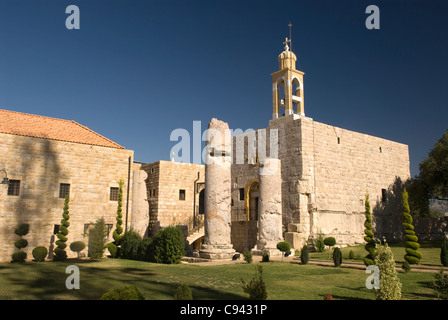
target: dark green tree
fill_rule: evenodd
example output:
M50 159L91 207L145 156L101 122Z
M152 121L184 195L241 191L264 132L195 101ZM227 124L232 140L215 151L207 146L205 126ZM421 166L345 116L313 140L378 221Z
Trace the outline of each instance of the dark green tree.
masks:
M68 228L70 225L69 218L70 220L69 209L69 195L66 195L64 202L64 206L62 215L64 217L61 221L61 225L59 226L59 230L56 236L59 239L54 243L58 246L54 250L54 255L53 260L59 261L63 261L67 259L67 254L65 250L67 246L66 242L68 240L67 236L69 232Z
M303 264L308 264L309 260L309 253L308 246L306 243L302 248L300 256L301 262Z
M404 257L406 261L410 264L418 264L422 257L422 253L417 250L421 247L418 242L418 237L415 235L413 223L413 219L410 213L410 210L408 202L408 194L405 188L402 197L402 211L403 225L405 234L406 242L406 254Z
M107 239L107 229L105 223L104 218L99 218L95 223L93 228L90 231L88 235L88 256L93 260L102 258L105 250Z
M419 165L419 175L412 179L411 180L408 187L410 196L410 202L414 212L416 212L421 216L428 215L430 200L435 200L448 201L448 128L441 138L437 141L428 155Z
M334 264L337 268L338 267L341 265L342 261L342 253L340 249L341 248L336 247L333 252L333 258Z
M154 252L154 259L156 263L175 264L180 263L181 259L185 253L185 242L182 231L179 227L174 226L170 226L160 230L156 235L152 243Z
M108 245L109 251L110 252L112 257L115 257L120 256L120 248L119 248L121 244L123 229L122 225L123 225L122 213L123 199L123 189L124 181L120 179L119 184L119 188L117 208L116 224L116 228L113 233L113 237L114 241Z
M373 232L371 211L369 198L369 194L366 194L365 201L365 220L364 224L365 228L364 232L365 234L364 239L366 242L365 248L368 253L364 258L363 261L366 266L370 265L374 265L374 260L376 252L376 245Z
M442 242L441 247L441 251L440 256L441 262L443 266L448 266L448 240L446 237Z
M324 244L328 246L329 248L329 259L331 255L331 247L335 245L336 245L336 239L333 237L328 237L324 239Z

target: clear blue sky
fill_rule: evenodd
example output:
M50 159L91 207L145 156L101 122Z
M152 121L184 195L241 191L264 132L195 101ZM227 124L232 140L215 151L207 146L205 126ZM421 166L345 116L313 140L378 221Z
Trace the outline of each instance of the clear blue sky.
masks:
M329 1L314 0L304 1L212 1L60 0L0 0L0 108L76 121L135 152L135 160L145 162L170 159L170 149L177 143L170 141L170 133L178 127L192 131L193 120L201 120L204 129L211 118L216 117L229 123L232 128L265 128L272 115L272 94L270 74L278 69L277 55L283 50L283 39L289 34L288 21L292 22L292 48L298 58L298 68L305 72L305 114L317 121L409 144L412 176L418 173L418 165L448 127L448 4L444 1L353 0ZM65 28L66 7L73 4L80 8L80 30L69 30ZM367 30L365 9L372 3L380 8L380 30Z

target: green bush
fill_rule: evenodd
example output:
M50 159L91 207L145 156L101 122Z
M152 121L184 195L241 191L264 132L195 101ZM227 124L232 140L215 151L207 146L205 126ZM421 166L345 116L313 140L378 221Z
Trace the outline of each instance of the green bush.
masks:
M325 249L324 238L322 233L319 233L318 236L318 238L316 239L314 244L317 251L318 252L323 252Z
M41 262L45 261L46 255L47 257L48 252L47 248L43 246L37 246L32 250L32 254L36 262Z
M262 256L262 262L269 262L270 259L269 256L268 252L264 252Z
M122 287L113 289L105 293L100 299L101 300L145 300L144 298L139 291L135 286L124 286Z
M117 258L118 256L118 247L112 242L111 242L106 246L112 258Z
M262 276L263 270L262 272L262 268L259 264L257 267L256 265L256 270L255 277L248 283L247 283L243 280L241 280L243 284L242 288L243 288L244 292L249 294L249 298L253 300L265 300L267 299L267 295L266 286Z
M333 252L333 258L334 264L337 268L338 267L341 265L342 261L342 253L340 249L341 248L336 247Z
M122 211L123 193L123 189L124 181L120 179L119 184L119 189L117 205L116 227L116 228L113 233L113 237L115 246L119 247L121 244L122 234L123 230L122 226L123 222L122 217Z
M331 247L335 245L336 243L336 241L334 237L328 237L324 239L324 244L328 246L329 248L329 256L330 258Z
M448 266L448 239L446 238L442 241L440 257L441 263L444 266Z
M132 260L139 260L141 256L140 251L142 240L142 238L139 233L132 229L131 229L127 231L126 231L124 235L122 236L120 241L121 245L121 258Z
M98 218L93 227L90 231L88 237L88 256L93 260L102 258L104 253L107 239L107 231L105 223L103 218Z
M250 250L246 250L248 251L243 252L243 256L245 261L250 264L251 263L253 262L253 258L252 254Z
M27 253L22 251L20 251L12 254L12 262L23 262L25 261L27 257Z
M398 277L397 272L395 268L395 263L393 254L390 248L387 244L377 246L377 250L375 258L375 264L379 269L380 278L379 289L375 290L376 300L399 300L401 297L401 291L402 285Z
M24 248L28 246L28 241L25 239L19 239L15 241L14 244L16 248L20 249Z
M80 256L80 252L85 249L86 245L83 241L75 241L70 244L70 249L72 252L76 252L78 256L78 259Z
M308 264L309 260L309 254L308 245L305 244L302 249L301 252L300 257L302 265L303 264Z
M402 195L402 210L403 224L406 240L406 254L404 257L406 261L410 264L418 264L422 257L422 253L417 250L421 247L418 243L418 238L419 237L415 236L414 227L412 223L413 219L410 213L410 210L408 202L408 194L405 188Z
M188 285L184 284L182 284L182 285L178 287L174 294L174 300L193 300L192 292Z
M402 264L402 270L405 272L403 273L408 273L411 269L410 264L406 261L405 260Z
M290 252L291 248L289 243L285 241L284 241L277 243L277 249L281 251L282 253L282 258L283 260L283 256Z
M437 295L439 299L448 300L448 275L445 275L444 272L443 267L439 272L434 274L435 279L432 284L433 289L435 290Z
M153 239L149 237L145 237L141 242L139 252L140 250L140 256L139 260L152 262L153 260L154 262L154 250Z
M179 227L171 226L163 229L158 232L155 237L153 241L154 249L154 261L158 263L173 264L180 263L181 259L185 253L185 244L182 231Z
M23 223L21 223L14 231L16 235L20 236L24 236L28 234L29 230L29 224Z
M376 253L376 243L374 239L372 220L370 205L369 196L370 195L366 194L365 203L365 217L364 228L365 226L364 233L365 233L364 240L366 241L365 250L369 253L364 257L363 261L366 266L374 265L374 261Z
M347 258L351 259L355 259L355 254L353 250L350 250L349 253L349 257Z
M67 255L65 251L67 245L66 243L68 239L67 236L69 232L68 228L70 225L69 218L70 220L69 209L69 195L66 195L64 202L63 212L62 214L63 218L61 221L61 225L59 226L59 230L56 236L59 239L54 243L58 246L54 251L54 256L53 260L62 261L67 259Z

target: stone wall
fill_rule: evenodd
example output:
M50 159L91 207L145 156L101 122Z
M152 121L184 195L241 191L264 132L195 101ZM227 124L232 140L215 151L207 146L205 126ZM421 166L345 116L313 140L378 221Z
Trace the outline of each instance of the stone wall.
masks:
M54 247L54 226L59 225L62 218L64 199L59 198L59 187L61 182L70 184L70 224L67 244L78 240L83 241L87 244L88 240L84 233L88 224L93 223L99 218L103 217L108 225L114 230L117 205L117 201L110 201L110 187L118 187L118 182L121 178L125 183L123 189L123 220L126 220L126 209L129 157L133 158L133 151L82 144L5 134L0 134L0 164L6 169L9 179L20 180L20 192L18 196L7 195L7 185L0 185L0 255L0 261L10 261L12 253L16 250L13 242L19 238L14 234L14 230L19 223L29 223L30 231L28 235L24 237L29 243L25 250L28 254L28 259L32 259L31 251L37 246ZM77 253L72 253L67 246L67 252L70 257L75 257ZM131 202L128 214L128 226L131 220Z
M142 165L142 169L147 173L148 177L146 181L148 196L150 221L149 225L150 229L150 235L154 235L160 228L175 224L184 223L189 219L193 217L194 207L194 201L196 201L196 214L198 214L199 194L194 195L194 184L200 174L198 182L204 182L204 166L195 164L173 162L171 161L158 161L153 163ZM181 201L180 194L180 190L184 190L185 199Z

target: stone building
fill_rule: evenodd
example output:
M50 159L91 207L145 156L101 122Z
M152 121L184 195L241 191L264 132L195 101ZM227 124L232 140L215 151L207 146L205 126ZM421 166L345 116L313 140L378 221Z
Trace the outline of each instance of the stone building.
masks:
M293 248L300 249L306 242L311 243L318 233L335 237L338 244L364 243L364 198L368 193L372 208L378 209L374 212L378 235L393 237L397 229L397 212L386 205L394 195L394 185L410 178L410 167L408 145L340 128L319 122L305 115L304 96L304 73L296 69L296 56L289 48L287 39L285 49L278 57L279 70L271 74L273 94L273 115L267 127L233 137L231 166L227 168L230 172L229 209L227 214L219 213L220 218L229 215L231 228L227 238L239 252L257 248L278 239L278 233L271 230L282 230L282 238L290 243ZM261 174L264 162L269 158L277 159L280 179L263 179ZM207 201L216 201L205 196L206 218L213 206L208 206ZM280 190L282 195L277 200L270 196ZM276 209L270 208L262 201L275 203ZM206 184L206 195L208 189L215 186ZM220 247L229 244L221 240ZM205 238L209 231L206 222ZM228 196L220 192L221 199ZM210 124L218 121L213 118ZM279 214L281 219L274 218Z
M155 162L141 165L141 169L146 172L148 177L146 180L147 192L147 196L149 207L149 221L147 235L152 236L161 228L171 225L180 225L188 228L191 235L194 228L200 229L203 224L203 210L200 204L203 200L205 179L204 166L202 165L169 161L157 161Z
M141 193L138 187L146 177L139 169L140 165L133 163L134 152L123 147L76 122L4 110L0 110L0 168L9 180L9 184L0 184L0 257L0 261L10 261L12 253L16 250L13 242L19 238L13 232L19 223L28 223L31 229L25 238L30 244L24 249L32 260L31 250L37 246L45 246L50 252L50 259L54 246L55 236L62 217L65 195L69 194L70 220L68 243L79 240L87 243L86 233L91 225L99 218L103 217L109 229L109 236L114 226L117 208L119 180L123 180L123 218L128 228L133 220L144 221L146 194L132 203L133 191L134 187ZM133 208L140 215L138 219L132 215ZM69 256L77 256L67 248Z

